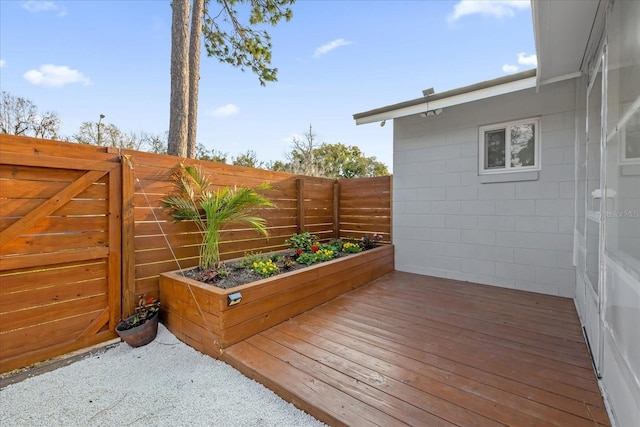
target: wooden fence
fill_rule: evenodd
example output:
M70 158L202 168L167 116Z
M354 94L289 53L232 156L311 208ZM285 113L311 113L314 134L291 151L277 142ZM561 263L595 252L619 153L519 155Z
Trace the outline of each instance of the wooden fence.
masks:
M113 337L114 322L132 312L135 296L142 293L158 296L158 275L163 272L197 265L200 234L192 223L173 223L159 202L172 190L171 176L181 161L177 157L133 151L110 149L29 138L0 135L0 299L0 372L72 350L69 344L60 345L61 338L42 324L64 324L62 319L73 318L77 348L88 344L87 335L97 342ZM267 220L269 235L264 237L250 229L239 227L224 229L220 249L223 260L239 257L248 252L268 252L286 248L286 240L295 232L309 231L324 240L335 238L360 238L377 232L391 242L391 177L339 180L302 176L182 158L186 164L199 164L216 186L255 186L267 182L272 187L263 193L277 206L256 212ZM63 187L82 176L85 184L93 179L88 188L68 196L69 202L59 207L57 197ZM12 338L30 341L35 347L44 334L52 337L27 359L21 350L6 345ZM93 171L91 167L106 164L113 166L105 176ZM57 288L64 288L69 296L64 302ZM99 327L109 309L108 322ZM84 253L87 257L73 258L72 254ZM31 217L38 217L40 224L33 224ZM71 329L63 325L60 334ZM12 242L5 242L5 236L12 237Z
M0 373L114 338L114 329L121 316L120 286L121 282L120 258L121 234L121 167L117 156L98 152L95 148L21 138L9 138L2 136L0 143Z

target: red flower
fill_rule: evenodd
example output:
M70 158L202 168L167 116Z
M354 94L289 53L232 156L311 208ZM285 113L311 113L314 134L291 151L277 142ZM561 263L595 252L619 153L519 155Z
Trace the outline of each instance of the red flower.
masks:
M316 246L314 244L311 248L314 253L318 251L320 249Z
M303 250L299 248L299 250L298 248L296 252L299 256L300 255L303 253Z
M147 304L151 304L155 302L157 300L153 297L149 297L147 300Z

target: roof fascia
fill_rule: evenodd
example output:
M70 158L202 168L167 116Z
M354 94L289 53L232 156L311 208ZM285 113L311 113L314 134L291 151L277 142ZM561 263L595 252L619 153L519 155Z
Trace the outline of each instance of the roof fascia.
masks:
M383 121L421 113L428 111L480 100L513 92L531 88L536 86L536 70L531 70L519 74L517 79L509 78L509 76L437 94L400 103L354 115L357 125Z

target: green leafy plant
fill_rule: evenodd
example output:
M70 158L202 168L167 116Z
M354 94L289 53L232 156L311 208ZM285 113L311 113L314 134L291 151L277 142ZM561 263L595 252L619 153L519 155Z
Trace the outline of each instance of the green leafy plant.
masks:
M269 207L274 206L268 199L259 194L256 190L266 190L270 188L266 183L254 189L243 187L233 188L227 187L214 189L208 178L199 167L193 165L187 166L181 165L174 175L174 192L162 201L164 208L168 210L175 222L186 221L193 221L202 233L203 239L200 247L199 262L199 268L204 269L218 266L220 262L219 252L220 232L223 227L230 223L245 223L263 235L267 236L266 222L263 218L248 214L253 210L260 207Z
M370 238L367 234L367 236L363 236L358 243L362 249L363 250L367 250L372 249L378 246L379 242L383 239L382 235L378 233L374 233Z
M333 239L329 242L329 246L330 245L337 249L335 250L338 252L342 251L342 250L344 243L341 239Z
M330 260L334 258L338 252L335 247L327 244L323 244L318 247L314 245L312 251L308 252L304 252L300 254L296 260L298 263L303 264L310 265L317 262L321 262Z
M318 261L326 261L330 260L334 258L337 252L333 246L327 245L321 245L319 249L315 252L317 262Z
M118 326L118 330L128 330L141 325L154 316L160 310L160 301L154 297L147 297L143 294L138 296L138 303L136 306L134 315L121 321Z
M286 242L292 249L296 250L301 250L304 252L308 252L313 251L313 247L316 246L317 248L318 241L318 237L307 232L304 232L300 234L293 234Z
M358 253L362 251L362 248L357 244L350 242L346 242L342 247L342 251L348 253Z
M292 269L295 265L295 261L294 260L291 256L284 256L281 262L283 270L288 270Z
M267 259L262 253L257 253L249 252L245 253L244 257L237 262L237 267L242 268L251 268L255 262L264 261Z
M252 264L251 269L254 272L264 277L269 277L275 274L277 274L279 269L276 263L270 259L261 261L257 261Z
M296 261L301 264L311 265L312 264L317 261L316 254L313 252L304 252L297 257Z

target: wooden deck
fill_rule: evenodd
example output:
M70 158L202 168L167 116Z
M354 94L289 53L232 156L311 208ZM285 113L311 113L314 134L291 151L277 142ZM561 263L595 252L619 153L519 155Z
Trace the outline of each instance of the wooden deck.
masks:
M593 371L572 300L399 272L393 272L371 283L228 348L222 358L247 375L262 383L293 404L332 426L381 426L500 425L523 426L545 425L576 426L610 425Z

